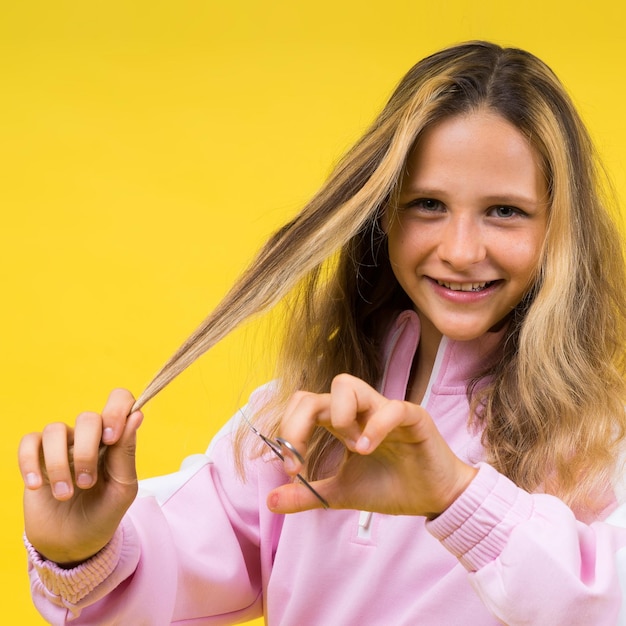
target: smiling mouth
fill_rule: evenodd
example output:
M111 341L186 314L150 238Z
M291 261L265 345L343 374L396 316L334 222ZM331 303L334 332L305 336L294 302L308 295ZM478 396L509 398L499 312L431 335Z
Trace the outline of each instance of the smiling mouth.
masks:
M476 292L480 292L494 284L497 281L478 282L466 283L448 282L436 280L437 284L453 291Z

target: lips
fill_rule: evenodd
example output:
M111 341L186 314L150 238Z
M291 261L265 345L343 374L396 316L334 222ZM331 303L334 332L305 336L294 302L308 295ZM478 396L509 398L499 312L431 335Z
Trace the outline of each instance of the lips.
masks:
M469 282L465 283L455 282L449 282L440 280L436 280L437 284L453 291L475 292L479 292L493 285L497 281L475 282Z

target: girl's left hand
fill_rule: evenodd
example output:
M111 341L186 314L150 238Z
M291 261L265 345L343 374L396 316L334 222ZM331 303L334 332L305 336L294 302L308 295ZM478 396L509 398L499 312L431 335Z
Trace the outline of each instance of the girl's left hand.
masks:
M316 426L322 426L332 432L347 448L336 475L310 483L328 502L331 508L364 510L389 514L418 515L434 518L445 510L465 489L477 473L477 469L461 461L450 448L437 429L430 415L420 406L409 402L387 399L362 380L346 374L335 377L329 394L298 392L290 399L280 430L280 436L292 444L304 455L308 440ZM273 490L267 500L270 510L279 513L290 513L321 507L320 501L305 487L297 481ZM283 448L286 470L292 477L304 469L295 455Z

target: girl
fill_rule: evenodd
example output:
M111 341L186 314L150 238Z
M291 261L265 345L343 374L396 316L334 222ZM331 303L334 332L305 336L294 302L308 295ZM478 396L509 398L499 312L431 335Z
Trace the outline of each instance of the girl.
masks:
M626 530L620 529L616 478L626 429L624 410L625 276L621 242L602 200L589 137L557 78L540 60L525 52L478 41L446 49L420 62L407 74L372 127L336 168L328 182L298 216L274 235L218 308L172 358L136 403L126 390L114 390L102 414L81 413L73 429L58 423L22 439L19 464L26 484L25 517L33 597L42 614L53 624L232 624L262 615L270 625L339 624L616 624L622 607L618 565L626 551ZM177 475L144 481L138 499L133 450L142 405L194 359L248 317L290 295L290 318L275 383L259 390L213 442L207 453L188 460Z

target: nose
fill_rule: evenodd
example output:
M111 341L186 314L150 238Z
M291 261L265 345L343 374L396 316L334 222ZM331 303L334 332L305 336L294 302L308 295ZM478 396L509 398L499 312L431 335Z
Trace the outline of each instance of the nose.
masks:
M486 258L486 249L483 231L480 224L471 216L467 215L451 216L442 231L438 249L439 258L453 269L463 271L480 262Z

